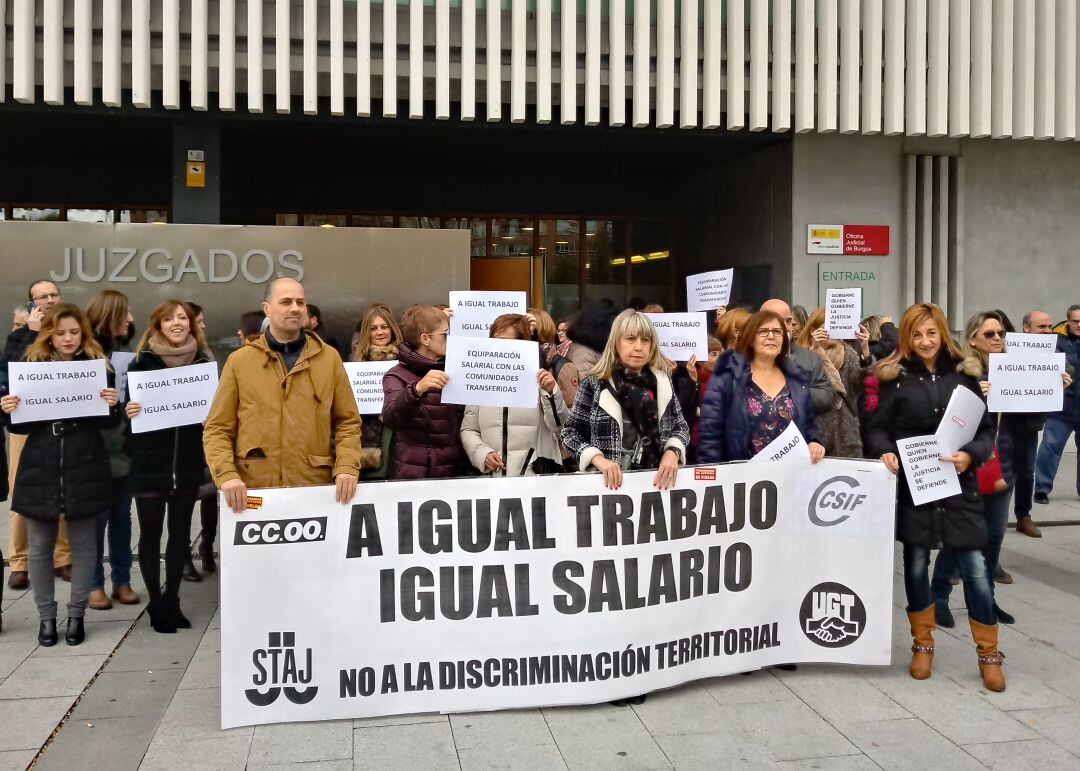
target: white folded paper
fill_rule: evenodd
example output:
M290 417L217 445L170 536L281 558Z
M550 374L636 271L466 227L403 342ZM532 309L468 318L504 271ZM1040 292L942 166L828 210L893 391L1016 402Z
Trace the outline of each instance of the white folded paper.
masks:
M810 460L810 454L807 443L794 421L791 421L786 429L748 462L764 462L799 459Z

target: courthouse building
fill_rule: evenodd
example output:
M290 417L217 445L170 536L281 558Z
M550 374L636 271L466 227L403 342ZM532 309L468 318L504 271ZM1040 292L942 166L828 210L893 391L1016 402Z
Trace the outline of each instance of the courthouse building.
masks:
M1080 301L1080 146L1077 142L1078 14L1075 0L313 0L9 0L0 3L0 218L0 259L14 284L38 275L30 225L7 230L13 220L118 223L170 223L462 231L453 288L522 289L559 316L598 296L683 306L685 274L734 266L736 301L755 302L775 294L812 307L828 286L863 286L866 311L896 314L909 302L931 299L945 307L955 328L970 311L999 306L1015 316L1038 305L1060 318L1067 304ZM421 285L425 278L386 260L378 270ZM333 277L370 257L358 252L333 261ZM303 255L308 277L320 272L318 248ZM130 278L161 290L146 269Z

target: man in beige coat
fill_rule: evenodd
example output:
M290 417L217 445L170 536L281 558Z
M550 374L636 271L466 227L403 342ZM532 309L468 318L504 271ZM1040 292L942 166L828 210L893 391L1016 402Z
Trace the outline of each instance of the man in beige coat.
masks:
M270 282L263 308L270 322L264 333L252 339L228 358L204 430L204 448L207 464L229 507L238 513L245 510L248 488L286 487L335 484L337 501L346 505L354 496L358 482L362 426L351 387L338 352L305 330L306 300L303 286L296 280L283 278Z

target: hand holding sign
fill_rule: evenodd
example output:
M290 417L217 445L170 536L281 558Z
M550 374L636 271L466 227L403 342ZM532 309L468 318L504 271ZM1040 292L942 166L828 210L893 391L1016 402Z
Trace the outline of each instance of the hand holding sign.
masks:
M498 316L505 314L526 314L526 292L455 291L449 293L451 336L488 338L491 324Z
M826 316L824 328L832 340L847 340L856 339L859 331L862 303L862 288L852 289L826 289Z
M447 341L445 373L432 371L417 386L417 393L421 393L422 383L430 378L442 389L442 403L482 406L529 408L538 406L537 373L539 362L538 343L531 341L460 337L450 336Z
M9 367L10 395L17 397L11 410L11 419L14 424L35 421L54 421L72 418L109 415L110 405L106 399L106 391L116 392L107 387L106 362L102 358L85 361L28 362L10 362Z

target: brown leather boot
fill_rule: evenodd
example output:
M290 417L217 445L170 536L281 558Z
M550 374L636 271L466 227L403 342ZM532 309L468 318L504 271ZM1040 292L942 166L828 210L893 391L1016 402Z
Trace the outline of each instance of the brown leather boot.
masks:
M113 607L112 603L106 594L103 589L95 589L88 595L88 607L95 610L107 610Z
M932 664L935 648L932 632L936 629L935 616L935 605L931 606L922 611L908 613L913 640L910 673L913 678L917 680L930 679L932 672Z
M979 667L985 687L990 691L1000 692L1006 690L1006 684L1003 671L1003 662L1006 656L998 650L998 625L988 626L973 620L969 620L973 638L977 647Z
M1017 522L1016 527L1016 531L1024 535L1035 538L1041 538L1042 536L1041 531L1035 526L1031 517L1022 517Z

